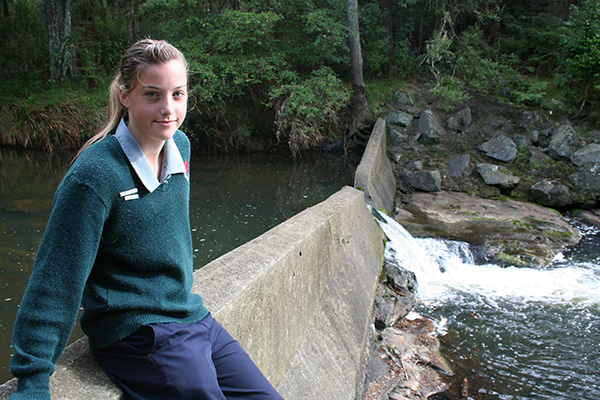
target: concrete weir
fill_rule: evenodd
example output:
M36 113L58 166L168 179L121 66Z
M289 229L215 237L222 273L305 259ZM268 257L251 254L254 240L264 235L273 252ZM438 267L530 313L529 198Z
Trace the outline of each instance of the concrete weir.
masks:
M378 173L391 174L391 167L385 155L385 122L379 119L372 136L377 142L368 154L366 150L359 168L366 172L368 178L362 191L346 186L323 202L305 210L253 240L215 260L196 272L193 290L202 295L212 313L242 345L286 400L348 400L360 398L363 389L364 367L371 332L372 308L384 250L383 234L366 206L365 198L375 203L376 207L387 209L395 190L388 179L384 190L379 183ZM121 399L121 394L111 383L93 359L87 347L87 338L82 338L66 348L51 378L51 395L54 400ZM8 399L17 384L14 379L0 386L0 400Z

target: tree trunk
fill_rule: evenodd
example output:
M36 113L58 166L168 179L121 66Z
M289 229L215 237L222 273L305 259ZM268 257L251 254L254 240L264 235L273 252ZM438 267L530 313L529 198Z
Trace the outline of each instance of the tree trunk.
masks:
M423 35L424 21L428 7L429 9L430 0L426 0L422 13L420 17L419 33L419 37L417 49L417 55L420 55L423 43Z
M73 78L75 70L75 55L73 45L71 41L71 0L45 0L45 13L48 33L50 62L50 78L55 81L61 81Z
M364 122L366 118L367 112L366 94L363 76L363 63L360 40L360 36L358 18L358 4L357 0L348 0L348 14L350 30L349 40L350 44L351 62L351 70L353 93L351 108L351 121L348 136L352 136Z
M129 2L128 25L128 41L129 45L132 45L135 41L135 28L136 4L136 0L130 0Z

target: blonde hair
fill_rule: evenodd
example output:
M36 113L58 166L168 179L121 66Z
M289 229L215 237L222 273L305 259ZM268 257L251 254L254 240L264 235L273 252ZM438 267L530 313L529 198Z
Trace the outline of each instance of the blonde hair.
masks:
M187 62L182 52L169 43L163 40L142 39L131 46L121 58L119 70L110 86L109 93L109 104L107 120L103 128L85 143L74 158L75 161L86 148L103 139L110 133L116 129L121 119L127 116L127 110L121 103L119 96L119 92L121 89L129 93L132 90L142 71L149 66L166 63L173 60L178 60L182 62L187 72Z

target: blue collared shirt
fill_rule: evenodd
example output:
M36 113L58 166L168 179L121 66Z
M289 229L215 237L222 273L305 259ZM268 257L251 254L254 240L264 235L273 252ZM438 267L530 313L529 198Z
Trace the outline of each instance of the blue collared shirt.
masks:
M140 179L149 192L152 193L161 183L166 181L172 174L183 173L187 177L187 173L183 159L179 151L173 138L166 141L163 150L163 157L160 183L141 148L129 130L123 118L119 124L114 135Z

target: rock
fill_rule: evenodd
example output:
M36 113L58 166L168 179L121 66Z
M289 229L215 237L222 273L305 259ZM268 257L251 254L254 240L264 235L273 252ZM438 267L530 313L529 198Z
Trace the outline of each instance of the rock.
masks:
M575 217L581 220L590 225L600 228L600 210L596 209L592 210L578 210L574 213Z
M453 177L459 178L470 174L470 168L469 170L470 160L470 156L467 154L460 155L456 155L448 159L446 162L449 172L449 174Z
M530 158L529 162L531 167L534 168L539 168L548 164L552 162L552 159L547 155L538 149L534 148L530 149Z
M389 328L380 334L380 339L372 351L379 357L372 357L367 369L367 389L363 400L425 400L434 394L443 392L448 389L449 385L446 377L452 376L453 372L449 364L440 353L440 343L434 335L435 327L433 321L415 314L415 318L405 319L394 327Z
M593 143L576 151L570 156L570 161L577 166L581 166L587 163L600 163L600 144Z
M407 92L401 91L396 91L393 98L395 105L399 106L400 107L413 104L413 102L410 97L410 96Z
M388 140L387 144L391 147L395 147L402 143L405 143L409 141L409 137L406 133L406 128L399 127L395 125L390 125L392 126L388 126L388 130L387 137Z
M387 117L387 123L393 125L398 125L404 127L410 127L414 118L411 114L406 113L402 111L394 110L389 110Z
M519 184L520 178L514 175L504 167L492 164L482 163L477 163L477 171L487 185L496 186L502 189L510 189Z
M556 254L580 241L580 234L558 213L548 208L531 203L524 203L511 200L491 200L456 192L443 191L435 193L414 193L403 197L404 204L403 208L411 213L410 219L404 214L400 214L395 217L413 236L424 237L438 237L466 242L484 249L481 262L491 262L502 265L541 267L550 263Z
M574 129L571 125L562 125L551 137L548 147L548 155L554 159L569 158L577 149L580 142Z
M421 113L419 118L418 125L418 131L416 139L422 143L427 144L437 144L441 142L441 137L445 132L438 119L435 115L431 110L426 110Z
M408 171L406 175L408 182L414 189L429 192L441 191L441 174L437 169L432 171Z
M519 134L515 134L512 139L513 141L517 146L517 148L528 148L530 147L532 143L531 138L530 136Z
M523 112L519 127L523 128L528 128L540 122L542 118L541 117L540 112L536 110L534 111L527 111Z
M447 122L447 126L451 131L456 132L463 131L466 127L470 125L472 121L471 111L470 107L466 107L466 108L460 111L454 116L450 117Z
M553 112L559 112L563 113L566 112L566 108L565 104L561 101L556 99L551 99L547 104L547 108Z
M530 132L529 131L528 137L532 144L538 145L539 144L539 140L540 134L538 130L534 130Z
M482 144L479 148L481 151L485 152L487 156L498 160L507 162L512 160L515 158L517 150L517 146L514 141L504 135L500 135Z
M418 286L414 272L404 269L396 262L386 261L383 271L382 279L384 283L398 294L405 295L408 293L416 293Z
M413 161L408 164L407 163L407 168L408 168L412 170L416 170L420 171L423 170L423 165L422 161L418 160L414 161Z
M550 144L551 138L557 133L557 129L555 128L550 128L546 129L543 129L539 131L535 131L538 133L537 137L537 141L533 141L533 143L542 148L548 148Z
M546 180L535 183L530 189L530 194L536 202L542 205L550 207L564 207L570 205L572 201L568 188L561 184L555 184Z
M580 170L573 174L569 175L569 180L576 190L581 192L585 194L594 193L600 193L600 163L590 163L584 165Z
M374 310L375 329L380 330L393 326L410 313L414 306L415 302L415 298L414 294L417 289L417 284L416 277L414 273L403 268L396 262L392 262L386 261L380 279L377 289Z

